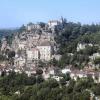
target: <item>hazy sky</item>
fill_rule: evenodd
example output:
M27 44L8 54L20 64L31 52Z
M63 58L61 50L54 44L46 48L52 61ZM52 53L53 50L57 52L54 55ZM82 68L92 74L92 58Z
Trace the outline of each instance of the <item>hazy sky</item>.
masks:
M67 18L68 21L79 22L86 23L90 23L94 22L95 23L99 23L100 21L100 0L0 0L0 28L16 27L27 23L32 21L33 22L37 22L42 21L46 22L50 19L58 19L62 16L66 18Z

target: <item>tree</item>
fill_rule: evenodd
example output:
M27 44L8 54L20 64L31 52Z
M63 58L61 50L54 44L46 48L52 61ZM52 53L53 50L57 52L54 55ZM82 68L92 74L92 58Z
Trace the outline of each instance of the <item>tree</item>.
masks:
M98 85L93 86L92 91L93 89L93 93L98 96L100 95L100 84L96 84Z
M36 72L37 75L41 75L43 73L42 69L37 69Z
M58 62L54 57L50 62L51 65L56 66L58 65Z
M65 85L66 83L66 81L63 77L61 80L60 78L60 83L61 85Z
M42 67L40 68L46 67L46 63L42 62L44 61L39 61L38 63L38 67Z
M39 74L36 78L36 83L40 83L44 81L43 77L40 75Z
M45 27L45 23L43 22L41 22L38 24L42 27L40 28L44 28Z
M100 58L99 57L95 59L94 60L94 64L99 64L100 66Z
M9 58L15 57L15 51L9 51L8 55L8 59Z
M24 24L19 28L18 32L19 30L19 33L21 33L26 30L26 28Z
M81 95L80 100L89 100L90 98L90 93L87 91L83 91Z

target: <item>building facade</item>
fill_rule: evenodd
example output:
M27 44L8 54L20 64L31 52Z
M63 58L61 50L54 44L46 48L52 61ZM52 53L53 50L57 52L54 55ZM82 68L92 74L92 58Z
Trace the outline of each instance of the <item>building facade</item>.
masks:
M41 44L37 46L37 48L39 51L39 56L40 60L44 60L47 61L51 60L52 50L52 48L49 42L47 41L41 43L39 43Z

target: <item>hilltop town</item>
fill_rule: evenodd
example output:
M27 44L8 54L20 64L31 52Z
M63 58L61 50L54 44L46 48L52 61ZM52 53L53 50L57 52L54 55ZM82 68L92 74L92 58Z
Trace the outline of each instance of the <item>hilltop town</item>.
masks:
M0 100L100 100L100 0L0 0Z
M15 30L14 30L13 34L7 35L9 36L5 36L1 39L0 52L0 75L1 77L5 77L5 76L9 78L8 82L13 81L15 81L15 83L12 82L11 84L17 84L18 79L16 80L17 77L19 77L19 80L22 79L21 83L27 86L27 81L29 85L45 82L50 82L47 84L52 84L52 82L54 82L53 84L58 84L60 90L64 86L66 86L66 88L70 87L71 82L74 82L75 87L80 81L80 83L90 85L91 88L87 87L83 87L86 89L85 92L88 92L91 99L91 100L95 97L98 100L97 94L99 94L99 90L97 91L95 90L97 85L98 89L98 83L99 85L100 83L100 33L100 25L82 25L79 23L67 22L67 20L61 17L61 19L59 20L51 20L46 23L40 22L35 24L33 23L29 23L26 25L22 25L19 29ZM21 91L19 88L18 91L14 91L16 95L20 95ZM94 90L91 90L93 85L97 84L94 88ZM55 83L55 79L56 81L58 83ZM24 84L25 82L26 80L26 84ZM19 75L24 75L22 76ZM5 93L6 89L4 92ZM92 92L94 91L95 93Z
M11 70L14 69L16 71L27 71L34 72L37 68L38 65L42 63L48 64L51 60L55 58L55 59L59 59L61 57L58 55L56 55L57 48L57 44L55 40L56 31L60 31L59 32L63 30L65 21L64 20L62 17L60 20L54 20L50 21L46 24L47 23L40 23L36 24L30 23L25 26L24 26L20 29L21 31L14 34L11 45L8 44L6 38L4 37L1 42L2 44L1 48L1 52L8 58L9 58L7 54L10 50L13 56L11 59L12 61L4 63L4 68L9 70L10 68ZM1 65L2 67L2 64ZM50 65L49 66L50 68Z
M61 62L64 56L60 53L59 54L60 49L60 45L57 41L57 39L62 35L60 34L67 30L65 28L67 24L66 19L62 18L59 20L52 20L47 23L45 23L41 22L36 24L32 23L27 24L26 26L24 25L14 34L12 40L11 44L8 43L6 38L4 37L1 42L2 43L1 48L1 52L7 60L2 61L0 65L1 71L1 72L4 71L8 72L14 70L15 72L22 73L23 71L29 76L36 74L37 69L42 70L43 72L43 76L46 80L47 79L50 77L51 73L55 79L59 80L61 77L55 74L64 73L71 73L70 75L73 79L77 79L77 77L88 77L88 75L92 76L95 79L94 77L97 76L98 78L99 79L94 81L99 82L100 82L99 75L100 77L100 73L97 71L94 70L97 69L99 70L99 63L96 64L92 61L100 57L100 56L99 52L92 51L93 53L88 56L83 56L78 54L81 52L85 53L82 50L89 48L91 51L93 47L94 48L99 50L99 44L87 43L78 41L75 49L77 53L77 56L81 57L79 61L74 64L74 60L72 63L68 64L70 62L66 62L71 59L75 59L76 61L75 55L76 54L70 51L66 51L67 57L68 58L64 58L62 65L61 65L60 61ZM84 66L84 67L80 72L80 68L75 68L75 67L77 63L77 66ZM58 71L58 73L55 73L55 71ZM70 43L67 47L71 45L72 46ZM59 68L60 65L62 68ZM67 63L64 65L65 62ZM71 24L70 22L69 26ZM71 49L74 50L74 49L75 48ZM57 37L58 36L59 36L58 38Z
M95 68L99 69L99 64L93 64L92 61L99 57L100 57L100 55L98 52L94 52L93 55L89 56L90 62L88 62L85 66L84 59L82 63L85 71L81 71L81 73L80 74L80 70L75 71L76 69L73 70L73 65L72 63L68 65L67 63L63 68L63 69L58 68L59 65L57 65L51 64L60 60L62 56L59 52L58 54L59 48L59 44L55 38L57 38L57 36L60 36L61 32L63 32L65 30L65 26L67 25L66 19L62 18L59 20L52 20L47 22L49 23L45 23L41 22L36 24L32 23L30 23L25 26L23 25L17 33L15 33L12 39L12 42L9 46L9 43L7 43L7 39L4 37L1 42L2 43L1 48L1 52L8 60L1 62L1 71L4 70L8 72L13 70L16 72L20 73L24 71L24 72L30 76L30 75L35 74L37 69L41 69L43 72L43 76L47 78L49 78L49 76L48 76L50 73L54 75L55 74L54 71L59 69L61 73L64 69L64 73L67 73L67 70L73 74L74 74L73 78L82 77L87 77L89 73L93 78L96 74L97 77L99 77L99 72L95 72ZM86 43L77 42L76 51L79 52L83 50L88 47L90 47L90 50L93 46L94 47L98 48L99 46L98 44ZM75 54L71 52L68 52L67 55L68 57L64 60L70 59L69 56L74 57ZM87 58L82 58L87 60L89 59ZM56 76L58 79L58 81L60 77ZM99 79L98 82L100 81ZM62 64L61 66L63 66ZM45 66L47 67L44 67ZM75 77L76 76L78 77Z

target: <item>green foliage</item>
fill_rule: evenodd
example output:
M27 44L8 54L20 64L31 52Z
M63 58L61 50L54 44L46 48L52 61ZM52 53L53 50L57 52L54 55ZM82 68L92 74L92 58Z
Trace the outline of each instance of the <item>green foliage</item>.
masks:
M38 63L38 67L42 67L40 68L46 67L46 63L40 60Z
M43 82L43 81L42 77L38 76L36 80L36 77L28 77L25 73L19 74L14 73L16 72L12 72L7 76L5 76L0 79L0 84L1 92L6 95L12 94L15 90L15 92L18 90L23 91L24 87L25 86L27 86L32 85L37 83L35 82L39 83Z
M42 69L37 69L36 72L37 75L42 75L43 72Z
M100 58L99 57L94 60L94 64L100 64Z
M13 38L14 38L14 33L10 34L12 35L8 35L4 38L6 38L8 44L11 46Z
M50 60L49 64L54 66L58 66L58 61L54 58L51 60Z
M10 37L8 36L12 37L12 34L16 33L18 30L16 29L0 29L0 39L3 37L7 37L5 36Z
M100 49L96 46L92 46L94 47L88 46L86 46L86 48L82 50L79 51L80 54L91 56L93 53L98 53L96 52Z
M98 85L94 85L92 89L94 94L100 96L100 84L96 84Z
M44 22L41 22L38 24L42 27L40 28L45 28L45 23Z
M59 49L57 52L62 55L62 56L61 60L57 63L59 67L63 68L64 67L67 65L71 65L70 64L74 66L75 67L80 68L78 69L84 68L85 65L90 61L89 56L90 56L94 53L100 52L99 48L100 44L100 25L93 25L95 24L89 25L82 25L79 23L75 23L69 22L64 26L64 30L63 31L56 35L55 39L58 45ZM94 46L91 46L87 45L85 49L81 50L78 53L77 51L77 47L78 43L86 44L90 44L89 43L93 45ZM68 56L68 53L73 53L73 56Z
M8 54L8 58L16 57L15 56L15 51L9 51Z
M65 81L69 81L71 78L70 79L70 74L68 73L64 74L61 75Z
M21 33L24 31L26 31L26 29L25 25L23 25L19 28L18 32Z
M0 61L3 61L7 60L6 56L0 54Z
M100 31L99 33L100 29L98 32L90 34L86 34L79 37L78 40L82 43L89 43L96 44L100 44Z
M68 79L69 75L67 74L65 77L63 74L63 79L59 82L53 79L49 79L45 81L43 80L41 81L42 78L39 74L36 78L35 76L29 77L24 73L20 74L16 74L15 72L11 72L8 76L1 77L0 80L0 97L1 98L0 100L88 100L90 96L90 93L85 89L91 89L91 88L93 85L94 87L93 82L90 77L86 79L79 79L76 83L74 80ZM92 89L97 95L99 92L99 87L97 91L96 90L98 86L100 85L96 86ZM20 94L15 94L16 91L20 91ZM66 80L70 82L66 83ZM67 83L67 87L66 85Z

